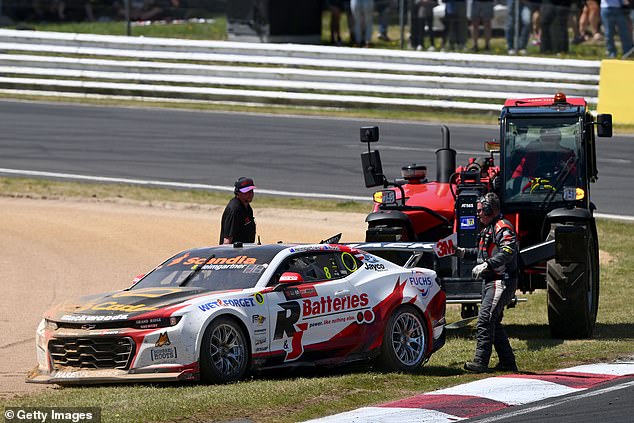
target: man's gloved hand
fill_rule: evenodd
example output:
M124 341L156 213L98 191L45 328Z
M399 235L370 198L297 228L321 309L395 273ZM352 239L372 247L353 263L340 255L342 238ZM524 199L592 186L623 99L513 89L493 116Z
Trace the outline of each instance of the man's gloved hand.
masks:
M484 271L488 268L488 262L484 262L480 264L475 266L472 270L472 277L475 279L479 279Z
M454 256L455 255L460 258L464 258L465 254L465 248L457 247L456 247L454 252Z

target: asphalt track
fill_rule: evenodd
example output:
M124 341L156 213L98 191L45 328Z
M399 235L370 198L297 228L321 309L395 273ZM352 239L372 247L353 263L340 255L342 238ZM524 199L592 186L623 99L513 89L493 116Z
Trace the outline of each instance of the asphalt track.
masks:
M398 177L401 166L412 163L425 164L431 177L435 175L435 152L440 146L440 123L382 122L357 119L279 116L253 114L111 107L7 101L0 101L3 130L0 137L0 174L35 175L39 172L50 172L39 176L51 178L58 174L75 175L91 178L108 177L168 184L197 185L203 188L228 189L238 175L252 175L260 192L333 198L369 198L372 190L364 187L359 156L367 148L359 140L359 126L380 125L381 141L376 147L381 151L384 171L389 178ZM611 139L599 139L598 157L599 181L593 187L592 196L599 213L634 216L634 186L628 182L634 180L634 135L618 135ZM483 155L483 141L499 137L495 126L450 124L452 147L458 151L458 163L464 163L470 157Z

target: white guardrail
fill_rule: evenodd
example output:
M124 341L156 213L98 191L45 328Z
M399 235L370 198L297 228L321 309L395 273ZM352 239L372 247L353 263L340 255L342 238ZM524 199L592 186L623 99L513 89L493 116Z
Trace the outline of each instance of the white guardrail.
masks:
M177 100L221 101L337 107L437 108L471 110L499 111L504 99L552 95L559 90L571 95L585 97L589 104L597 105L600 61L435 52L425 52L288 44L269 44L61 33L0 29L0 92L27 92L31 95L93 96L98 95Z

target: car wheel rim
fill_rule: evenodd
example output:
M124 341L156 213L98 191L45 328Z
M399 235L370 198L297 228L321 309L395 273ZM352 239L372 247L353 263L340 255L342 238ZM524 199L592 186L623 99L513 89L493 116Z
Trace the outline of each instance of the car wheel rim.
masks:
M402 313L396 320L393 325L392 338L393 349L399 361L403 364L409 366L417 365L422 359L424 352L424 342L425 340L423 327L419 319L411 313Z
M245 350L241 336L235 328L226 324L222 324L215 328L211 336L210 346L211 360L216 369L222 374L226 376L230 376L239 373L242 366L246 358Z

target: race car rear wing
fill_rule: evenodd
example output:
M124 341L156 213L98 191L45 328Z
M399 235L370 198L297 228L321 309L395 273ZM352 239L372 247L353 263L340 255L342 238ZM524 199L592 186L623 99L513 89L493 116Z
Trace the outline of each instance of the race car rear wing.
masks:
M416 267L421 267L434 268L429 265L433 262L434 252L434 243L428 242L367 242L363 243L345 243L348 247L356 248L381 257L407 268Z

